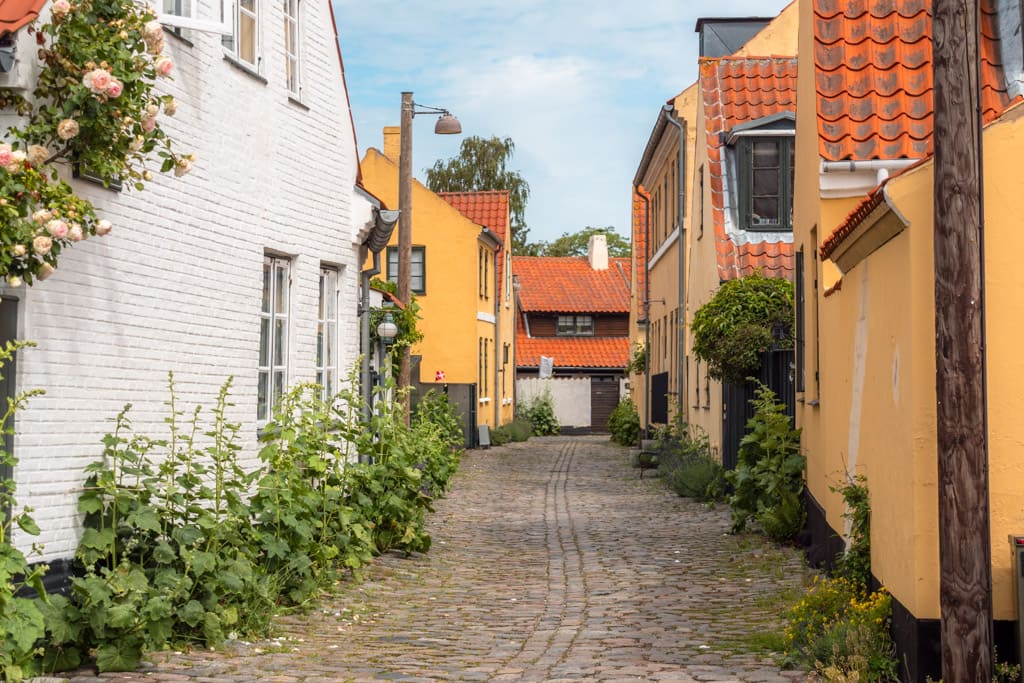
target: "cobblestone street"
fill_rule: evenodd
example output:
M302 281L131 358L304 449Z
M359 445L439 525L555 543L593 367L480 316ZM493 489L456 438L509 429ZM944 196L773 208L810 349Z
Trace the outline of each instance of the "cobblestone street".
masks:
M765 633L779 632L778 595L799 587L807 574L796 551L778 549L755 536L727 536L729 514L724 505L714 509L674 496L656 477L639 478L625 451L596 436L544 438L466 454L448 499L439 501L429 523L435 546L424 556L386 555L365 570L363 582L346 581L317 612L279 619L278 639L256 643L230 643L219 651L161 655L143 673L95 675L84 671L70 679L75 683L107 681L195 682L232 681L302 682L463 680L468 681L795 681L804 679L803 672L783 671L759 648Z

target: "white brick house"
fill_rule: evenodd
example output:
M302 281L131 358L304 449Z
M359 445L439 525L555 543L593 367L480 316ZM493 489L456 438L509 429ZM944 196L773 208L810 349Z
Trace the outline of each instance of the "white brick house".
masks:
M195 153L195 168L185 177L159 176L142 192L118 192L81 180L75 185L115 227L110 236L88 240L63 253L57 273L32 287L3 290L0 325L39 346L20 353L13 376L17 390L40 387L47 391L16 418L18 504L32 506L43 535L17 538L24 550L35 540L45 545L44 561L71 558L80 532L76 503L84 467L102 453L101 437L112 427L110 419L128 402L136 429L146 434L166 434L167 372L174 371L181 406L212 407L219 385L233 375L231 419L240 423L246 458L256 457L258 427L267 413L260 400L260 380L288 385L317 379L318 324L324 324L335 361L331 370L344 378L358 357L357 294L362 240L373 214L373 200L358 188L358 156L329 0L250 1L238 5L252 8L256 29L228 49L217 32L185 31L187 41L168 34L165 51L176 63L172 81L161 81L161 89L176 96L177 116L160 120L180 151ZM261 313L266 267L287 277L281 311ZM260 336L263 325L284 330L281 362L261 369L261 355L272 353L274 342ZM327 282L326 297L336 302L336 316L320 317L321 277ZM286 54L285 26L297 27L299 51ZM295 13L296 22L286 22L285 11Z

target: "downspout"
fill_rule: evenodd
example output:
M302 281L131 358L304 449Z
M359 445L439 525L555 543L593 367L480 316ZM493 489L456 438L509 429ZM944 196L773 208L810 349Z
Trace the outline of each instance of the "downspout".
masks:
M494 286L492 290L494 294L495 341L494 346L494 378L495 382L494 421L495 429L501 426L500 419L500 408L504 398L504 366L499 366L501 341L500 308L500 297L498 289L499 280L497 274L497 263L501 253L500 246L495 252L495 262L492 271L494 279ZM499 384L499 377L503 380Z
M359 310L360 322L361 365L361 390L363 401L363 413L364 421L368 422L370 418L370 404L372 397L372 390L370 378L370 316L369 295L371 278L381 272L380 254L387 245L398 219L399 211L383 210L376 205L373 209L373 226L368 236L361 246L371 252L373 256L372 266L360 272L361 282L361 297Z
M677 228L679 232L677 246L679 255L678 276L677 337L677 398L679 402L678 410L689 420L688 405L684 391L685 323L685 278L686 232L684 224L685 212L685 176L686 128L674 115L674 106L666 103L662 110L665 119L677 128L678 133L677 176L678 191L677 214Z
M644 287L643 300L640 304L642 308L645 322L645 358L644 381L644 436L650 438L650 371L652 359L650 345L649 294L650 287L649 282L648 262L650 247L650 216L649 212L650 206L648 194L639 191L639 185L636 185L637 193L645 205L644 216L645 250L643 261L644 275Z

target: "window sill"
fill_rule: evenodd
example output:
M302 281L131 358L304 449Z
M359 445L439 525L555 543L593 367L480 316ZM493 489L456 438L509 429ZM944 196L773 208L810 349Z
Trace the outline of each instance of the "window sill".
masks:
M263 76L257 71L255 67L240 60L231 53L224 52L224 60L232 66L265 85L269 83L268 79Z
M288 95L288 102L293 105L305 111L309 111L310 107L304 103L297 97L293 95Z

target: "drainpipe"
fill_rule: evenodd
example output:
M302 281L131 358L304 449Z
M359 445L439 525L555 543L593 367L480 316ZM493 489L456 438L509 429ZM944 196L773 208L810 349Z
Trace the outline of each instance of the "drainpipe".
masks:
M495 341L494 346L494 378L495 384L494 399L494 425L495 429L501 426L500 419L500 410L504 397L504 367L498 365L501 357L500 303L501 299L498 289L497 264L501 254L500 246L495 252L495 263L492 271L494 278L494 286L492 290L494 294ZM499 377L503 380L499 384Z
M639 303L642 307L645 323L645 358L644 381L644 434L646 438L650 438L650 371L652 359L650 345L649 294L650 290L648 264L650 245L650 206L648 194L639 191L639 185L634 185L638 195L645 203L644 219L645 245L645 252L643 256L644 284L643 300Z
M686 232L684 224L685 210L685 178L686 126L678 121L674 114L674 105L665 104L662 111L666 121L676 127L678 132L677 177L678 191L677 214L677 227L679 234L677 241L679 255L678 276L677 339L677 390L678 410L688 419L688 405L684 391L684 379L685 305L685 242Z

